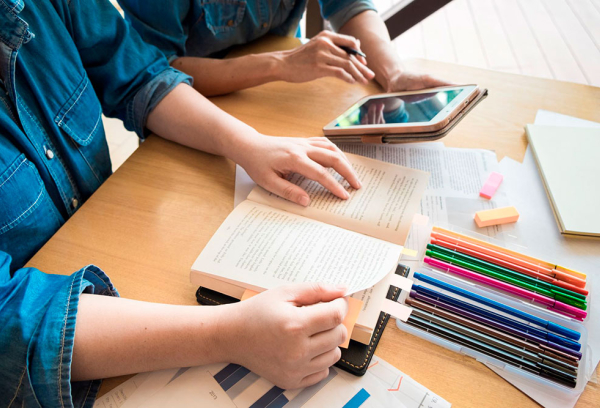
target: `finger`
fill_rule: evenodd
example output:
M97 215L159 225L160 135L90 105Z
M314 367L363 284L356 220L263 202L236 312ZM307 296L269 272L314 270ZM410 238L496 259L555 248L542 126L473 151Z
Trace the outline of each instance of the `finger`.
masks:
M287 300L293 303L297 306L306 306L315 304L321 302L329 302L335 299L343 297L347 289L345 285L338 286L322 283L308 282L293 285L285 286L284 289L287 295Z
M338 146L331 142L327 139L326 141L314 140L316 141L310 141L310 144L316 147L319 147L327 149L337 153L341 154L344 159L349 163L351 163L346 155Z
M335 346L334 348L314 357L310 362L310 366L315 372L319 372L334 365L341 357L341 351L339 347Z
M338 325L332 329L318 333L310 337L310 341L309 352L311 356L316 356L337 347L345 342L348 336L347 330L344 325Z
M356 83L356 81L351 74L342 68L329 65L325 64L321 72L322 75L335 77L344 81L348 83L352 84Z
M376 124L376 107L374 104L370 104L368 110L368 123L371 124Z
M347 35L336 33L329 31L325 31L323 35L328 38L336 45L341 45L345 46L361 51L360 46L360 42L357 38Z
M328 377L329 373L329 368L328 368L324 370L307 376L302 379L299 385L299 388L304 388L315 384L323 380Z
M346 190L326 168L314 161L309 156L307 159L292 165L294 171L320 184L332 193L341 199L345 199L349 198L349 194ZM326 152L326 149L321 151ZM318 148L313 150L319 150Z
M361 185L357 175L353 167L348 161L344 159L344 154L320 148L316 148L308 151L308 157L323 166L326 167L332 168L346 180L349 182L352 187L358 189ZM332 176L331 178L339 185L339 184Z
M365 84L369 81L349 58L342 58L334 55L330 55L324 57L326 64L344 69L346 72L350 73L355 80Z
M300 311L299 317L306 326L306 333L311 336L320 333L329 331L341 325L348 311L348 301L342 297L326 302L322 302L303 307ZM342 343L345 338L339 341L343 333L339 331L330 336L323 339L335 339L328 345L329 349ZM327 351L321 348L321 352Z
M357 68L363 75L363 76L369 80L374 78L375 77L375 73L364 64L359 58L363 58L358 56L352 55L350 55L349 58L350 60Z
M306 192L300 187L283 178L273 175L273 177L268 181L264 183L263 187L271 192L276 194L286 199L295 203L307 207L310 203L310 198Z

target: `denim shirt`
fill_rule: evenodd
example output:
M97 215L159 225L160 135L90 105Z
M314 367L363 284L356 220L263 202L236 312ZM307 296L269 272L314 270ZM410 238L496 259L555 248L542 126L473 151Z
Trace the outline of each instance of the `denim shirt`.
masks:
M162 0L118 0L125 13L126 18L141 35L145 41L160 48L170 61L183 56L206 57L222 57L232 45L247 43L269 33L281 36L290 36L296 33L308 0L174 0L166 2ZM371 0L319 0L322 16L330 22L336 32L350 19L363 11L376 9Z
M70 383L70 368L78 300L81 292L117 295L107 277L96 266L87 266L71 275L49 275L23 265L95 191L111 173L111 165L100 113L122 119L127 127L143 138L148 114L165 95L181 82L192 83L189 77L169 67L167 61L157 48L147 45L108 1L84 0L0 0L0 406L92 406L98 382Z

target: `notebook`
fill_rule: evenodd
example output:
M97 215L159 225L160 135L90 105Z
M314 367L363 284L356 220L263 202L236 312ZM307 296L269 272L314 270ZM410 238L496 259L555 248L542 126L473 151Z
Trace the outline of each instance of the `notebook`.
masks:
M600 237L600 210L598 206L600 199L600 129L592 128L526 125L526 133L557 222L562 235Z

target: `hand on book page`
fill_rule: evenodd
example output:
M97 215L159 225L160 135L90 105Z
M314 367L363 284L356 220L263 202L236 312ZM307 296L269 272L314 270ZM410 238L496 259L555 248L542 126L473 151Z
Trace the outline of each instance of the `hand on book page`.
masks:
M267 205L333 225L400 245L403 245L408 235L413 215L419 211L419 203L428 183L429 173L350 154L346 154L362 184L362 188L358 191L342 180L342 176L330 169L330 175L347 188L349 200L342 200L335 196L319 183L301 174L293 174L288 177L289 182L306 191L312 200L306 208L282 199L258 186L254 188L248 197L248 200Z
M352 187L358 189L361 185L356 173L342 151L325 137L301 138L289 138L262 136L251 139L252 146L246 149L246 154L242 155L238 162L247 172L256 183L274 194L304 207L310 203L309 195L302 187L290 182L287 177L292 174L300 174L312 180L341 199L347 199L349 195L344 187L340 183L340 179L344 178ZM334 177L326 168L334 169L339 178Z
M233 331L230 337L232 343L227 348L231 350L230 361L239 364L264 377L282 389L292 389L309 386L322 380L328 375L328 368L339 360L341 353L338 345L343 343L349 335L342 323L348 311L348 301L342 297L347 288L332 285L313 283L294 284L267 291L241 302L225 306L232 309L227 315L233 317L226 323Z
M259 292L292 283L311 282L320 282L346 285L349 295L373 286L395 269L402 250L400 246L277 209L246 200L235 208L208 243L192 267L192 282L213 289L213 283L205 280L216 280Z

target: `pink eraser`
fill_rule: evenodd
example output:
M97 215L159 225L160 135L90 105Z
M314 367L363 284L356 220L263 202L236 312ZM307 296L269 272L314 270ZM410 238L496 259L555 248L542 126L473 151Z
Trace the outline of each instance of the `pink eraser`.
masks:
M504 177L500 174L493 171L488 178L486 182L482 188L479 194L482 197L489 199L491 199L500 185Z

